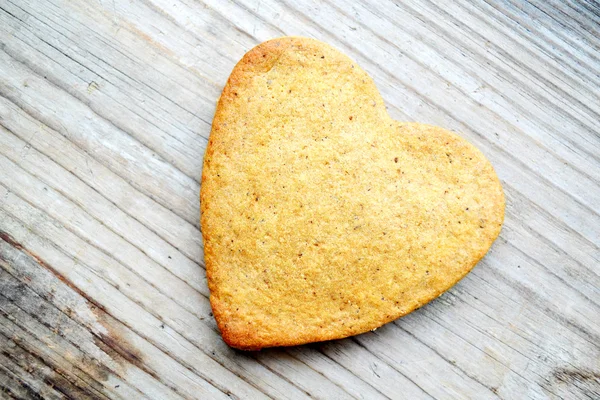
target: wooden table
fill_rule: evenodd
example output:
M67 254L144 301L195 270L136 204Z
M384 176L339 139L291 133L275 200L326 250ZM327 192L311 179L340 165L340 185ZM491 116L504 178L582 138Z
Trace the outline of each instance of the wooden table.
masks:
M415 0L399 2L328 0L324 2L189 0L0 0L0 398L246 399L271 398L517 399L530 398L599 399L600 391L600 7L596 0L501 0L441 2ZM506 221L500 237L478 267L449 292L423 308L372 333L328 343L250 353L234 351L222 342L209 307L199 224L199 185L203 156L217 97L234 65L248 49L265 40L282 35L305 35L329 42L352 57L373 76L394 118L431 123L461 132L490 158L504 185L507 200Z

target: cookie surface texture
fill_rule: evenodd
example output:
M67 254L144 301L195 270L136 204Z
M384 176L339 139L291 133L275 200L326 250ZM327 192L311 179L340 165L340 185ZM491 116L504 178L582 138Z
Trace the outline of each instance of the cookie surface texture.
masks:
M468 273L487 252L500 231L504 216L504 198L502 187L489 161L473 145L450 131L434 126L396 121L390 118L374 82L356 63L329 45L307 38L286 37L265 42L249 51L235 67L219 100L204 161L201 190L201 221L211 305L224 340L231 346L248 350L341 338L369 331L408 313L440 295Z

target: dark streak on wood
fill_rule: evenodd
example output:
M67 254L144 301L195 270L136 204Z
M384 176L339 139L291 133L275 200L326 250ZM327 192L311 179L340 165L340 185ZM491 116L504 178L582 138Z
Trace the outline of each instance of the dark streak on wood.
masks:
M6 386L11 378L0 368L0 394L7 393L10 398L25 398L21 397L16 393L10 387ZM15 377L14 382L17 385L19 389L23 389L24 393L26 393L28 399L41 400L45 399L39 394L25 382L21 379ZM2 366L3 368L7 368L7 366Z
M9 244L13 247L18 250L23 250L23 246L19 243L14 240L9 234L3 231L0 231L0 239L1 239Z
M12 362L17 365L35 379L43 382L56 391L64 394L67 398L80 399L84 400L87 399L93 400L106 398L104 396L100 396L82 385L77 379L69 375L65 370L47 364L44 359L30 351L20 338L16 337L12 337L7 340L11 349L10 351L2 351L2 355L6 357Z
M128 362L143 370L144 370L142 354L131 346L123 346L123 339L115 335L114 329L109 329L110 335L99 333L98 337L94 337L94 341L97 346L105 351L109 356L115 360L119 359L115 355L117 354Z
M93 379L99 382L104 382L108 380L112 372L109 368L104 365L97 362L97 360L91 357L86 354L82 354L81 358L78 358L76 364L72 367L77 370L81 370L81 374L88 375ZM39 296L25 285L21 283L19 286L13 286L13 290L0 294L0 307L4 306L1 302L9 301L13 307L20 308L22 312L27 313L28 311L21 308L20 304L22 300L18 296L26 297L30 300L34 298L32 295ZM66 339L68 335L61 327L63 321L56 321L56 327L50 324L37 316L32 314L30 317L45 327L51 332ZM11 313L0 310L0 314L10 319L14 317ZM84 353L80 343L74 342L70 342L74 347ZM17 317L16 324L19 328L24 328ZM47 313L48 311L42 307L38 310L42 313ZM35 337L34 333L30 331L31 335ZM91 385L95 384L92 380ZM37 340L40 337L38 333Z
M573 399L596 399L600 398L600 372L581 369L558 368L552 371L545 384L542 385L545 390L550 391L562 386L569 392Z
M87 300L87 301L101 309L104 307L98 304L69 280L64 276L40 258L40 257L26 249L26 248L16 241L6 232L0 230L0 239L6 242L16 249L21 251L25 253L35 260L38 264L48 270L62 282L81 296Z
M54 269L47 263L16 240L8 232L0 231L0 239L15 249L27 255L39 265L47 270L63 283L85 299L90 304L90 308L96 316L99 323L103 325L109 333L93 333L94 343L124 369L129 364L134 365L160 381L156 375L145 367L142 355L135 347L130 344L111 326L104 322L105 312L103 307L82 291L67 278ZM70 381L66 374L61 376L60 369L48 363L39 355L24 347L12 338L13 342L21 349L37 359L53 372L42 376L43 380L59 390L70 398L101 398L95 393L91 392L91 386L78 389L77 395L72 395L73 389L67 385ZM83 357L78 363L85 363L92 372L93 378L101 383L107 381L110 377L110 373L107 368ZM26 283L22 282L12 291L15 296L30 296ZM67 335L41 322L56 334L66 337ZM15 355L9 352L5 355L14 359ZM68 308L66 314L69 319L72 313ZM78 344L74 342L74 346L81 350ZM10 319L11 315L1 313ZM0 258L7 262L4 258L0 252Z
M566 383L571 383L575 381L586 382L594 382L600 385L600 373L597 373L589 371L585 371L569 369L561 369L554 370L553 375L558 381Z
M95 373L94 369L98 366L89 358L84 356L72 363L55 359L41 350L45 343L41 343L28 332L24 330L21 334L17 333L22 327L17 324L12 329L6 319L14 319L12 315L2 312L5 322L0 321L0 337L6 337L0 354L12 360L28 373L36 372L34 378L45 383L71 398L106 398L101 380L105 381L109 379L109 375L103 366L98 367L100 373ZM92 374L84 372L85 366L92 370ZM56 335L62 334L59 331ZM46 336L46 341L50 337Z

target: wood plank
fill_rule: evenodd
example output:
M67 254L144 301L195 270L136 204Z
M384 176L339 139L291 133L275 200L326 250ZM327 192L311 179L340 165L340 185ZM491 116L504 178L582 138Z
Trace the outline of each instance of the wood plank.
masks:
M0 364L0 393L5 397L9 399L26 399L34 397L38 394L33 391L20 379L13 373L8 370L8 364L5 366Z
M44 382L45 377L51 374L50 371L43 375L38 375L37 380L35 376L31 376L32 367L23 368L16 362L3 354L0 354L0 369L6 373L6 376L10 376L14 380L18 381L18 385L25 391L24 398L29 399L33 398L42 399L59 400L66 399L65 395L51 386L51 384ZM3 340L8 341L8 338L2 337ZM10 393L13 394L18 392L16 391Z
M0 351L0 396L11 398L309 398L562 398L587 399L600 397L600 133L596 124L600 116L600 15L597 1L484 0L380 2L263 0L259 1L167 0L126 1L4 0L0 2ZM216 100L233 66L248 49L264 40L283 35L304 35L327 41L351 56L374 77L393 118L433 123L461 132L491 159L503 183L507 197L506 222L500 238L478 267L445 295L412 314L373 332L338 341L248 354L232 350L222 342L210 310L199 223L198 196L202 163Z

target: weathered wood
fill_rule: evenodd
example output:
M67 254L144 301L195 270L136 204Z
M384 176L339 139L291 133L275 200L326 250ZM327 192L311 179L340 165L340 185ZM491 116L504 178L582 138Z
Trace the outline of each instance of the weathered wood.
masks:
M600 397L600 94L600 6L594 1L485 0L377 2L334 0L319 2L280 0L243 1L121 0L0 0L0 398L307 398L544 398L587 399ZM460 132L492 159L507 195L506 226L489 254L472 273L433 303L374 332L333 342L251 353L234 351L222 343L209 307L200 230L198 196L202 163L216 100L234 64L247 50L264 40L283 35L305 35L328 41L352 57L373 76L394 118L438 124Z

